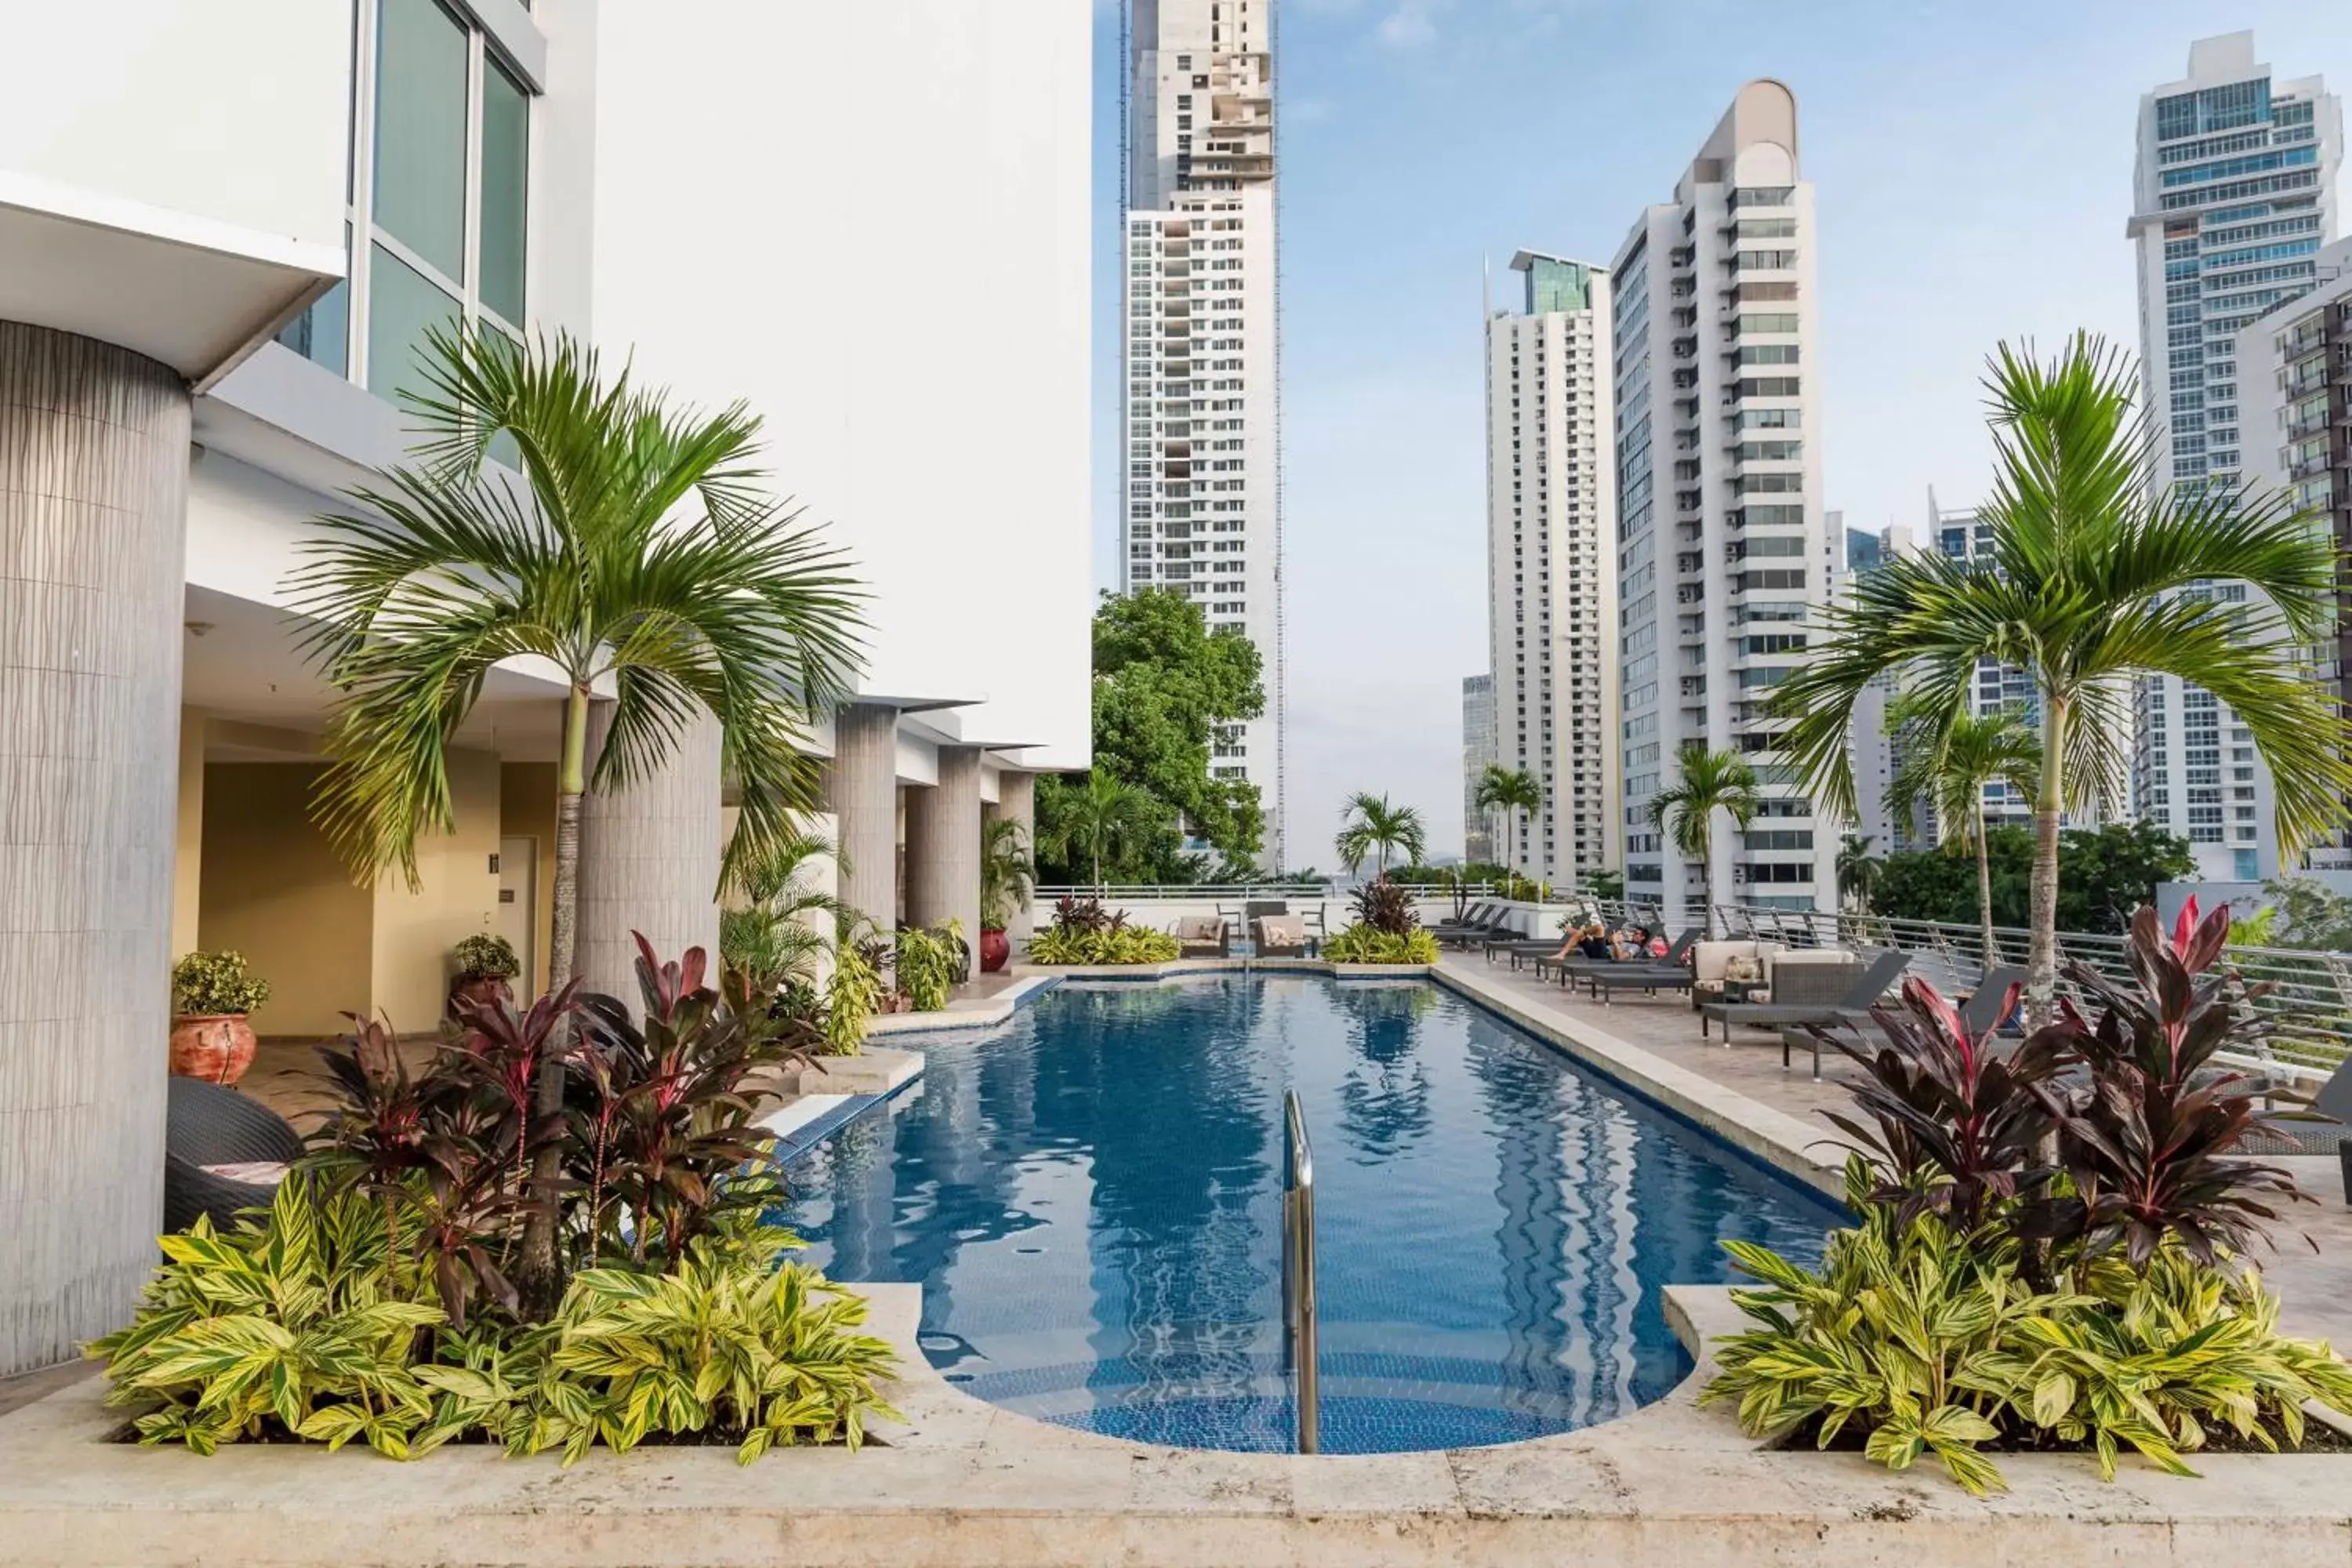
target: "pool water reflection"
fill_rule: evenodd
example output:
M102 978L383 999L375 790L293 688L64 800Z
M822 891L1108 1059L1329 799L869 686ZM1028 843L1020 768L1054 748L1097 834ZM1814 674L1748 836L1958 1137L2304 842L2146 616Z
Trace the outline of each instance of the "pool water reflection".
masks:
M1317 1152L1323 1449L1337 1453L1449 1447L1538 1436L1602 1421L1661 1396L1690 1368L1661 1314L1659 1287L1727 1279L1719 1239L1742 1237L1811 1260L1834 1211L1456 996L1429 986L1225 973L1165 986L1062 984L996 1030L932 1041L918 1088L844 1128L787 1168L797 1199L782 1215L811 1242L810 1258L843 1280L921 1283L925 1353L953 1380L994 1404L1094 1431L1192 1447L1286 1450L1293 1441L1279 1302L1281 1096L1297 1088Z

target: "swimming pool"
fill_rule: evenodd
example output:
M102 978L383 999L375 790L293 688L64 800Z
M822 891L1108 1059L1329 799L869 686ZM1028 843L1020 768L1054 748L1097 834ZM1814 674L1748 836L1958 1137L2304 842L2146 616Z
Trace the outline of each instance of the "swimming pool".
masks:
M1280 1319L1281 1095L1298 1089L1316 1153L1323 1451L1364 1453L1491 1444L1563 1431L1619 1415L1667 1392L1691 1366L1662 1317L1659 1287L1726 1279L1720 1238L1745 1237L1813 1261L1836 1211L1458 996L1429 985L1227 973L1166 985L1063 984L991 1032L933 1037L917 1086L827 1138L786 1167L796 1198L782 1216L812 1244L808 1258L845 1281L921 1284L923 1350L946 1376L986 1401L1061 1424L1145 1441L1202 1447L1288 1450L1294 1435Z

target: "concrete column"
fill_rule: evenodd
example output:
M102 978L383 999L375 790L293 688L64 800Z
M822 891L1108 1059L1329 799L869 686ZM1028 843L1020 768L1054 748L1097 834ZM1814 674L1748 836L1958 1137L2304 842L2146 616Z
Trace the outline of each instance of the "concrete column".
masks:
M714 978L719 959L718 882L722 851L721 729L707 715L689 730L661 771L625 790L602 795L592 786L582 805L576 971L590 990L606 992L636 1007L640 995L635 976L636 949L632 932L643 932L662 962L677 961L690 946L707 950ZM613 705L600 702L591 713L588 755L592 771L608 731Z
M837 840L843 863L839 875L839 895L847 907L866 915L886 935L894 929L897 908L897 711L889 707L853 703L838 710L835 730L835 755L824 770L825 804L837 819Z
M1008 770L999 773L999 800L993 810L997 818L1018 822L1022 827L1022 842L1034 865L1035 857L1034 773ZM1034 933L1034 900L1024 901L1013 911L1007 924L1007 935L1018 952L1020 944Z
M178 374L129 351L42 328L0 321L0 1232L9 1249L0 1271L0 1376L72 1359L82 1342L123 1324L153 1263L161 1223L184 604L191 400Z
M939 749L937 786L912 791L909 805L908 839L908 906L909 923L928 927L960 920L966 940L977 947L980 918L979 886L981 752L978 747L944 745Z

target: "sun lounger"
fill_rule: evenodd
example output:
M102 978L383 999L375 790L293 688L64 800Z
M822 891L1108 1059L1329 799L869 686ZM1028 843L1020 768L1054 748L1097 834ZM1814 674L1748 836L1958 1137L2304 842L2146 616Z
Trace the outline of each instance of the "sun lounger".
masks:
M1713 1022L1723 1024L1725 1046L1729 1047L1731 1026L1767 1026L1810 1024L1834 1025L1848 1012L1865 1011L1893 984L1909 963L1909 955L1896 949L1878 950L1855 975L1852 965L1776 965L1773 999L1767 1003L1708 1003L1700 1007L1703 1038ZM1788 974L1790 984L1817 981L1807 970L1829 970L1817 980L1842 988L1833 995L1816 994L1786 1001L1780 974Z
M1963 1026L1973 1035L1984 1034L2000 1021L1998 1015L2011 987L2023 984L2026 971L2017 966L2000 966L1980 980L1960 1012ZM1819 1079L1822 1036L1802 1023L1783 1026L1782 1035L1784 1069L1791 1065L1792 1050L1811 1047L1813 1079ZM1816 1026L1823 1030L1843 1026L1860 1033L1874 1026L1869 1007L1843 1010L1833 1024Z

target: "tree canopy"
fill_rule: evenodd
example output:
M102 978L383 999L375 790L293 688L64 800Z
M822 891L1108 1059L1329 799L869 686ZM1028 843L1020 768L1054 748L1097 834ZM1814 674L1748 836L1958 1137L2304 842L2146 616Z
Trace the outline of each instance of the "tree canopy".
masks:
M1131 834L1104 853L1101 876L1109 880L1189 881L1204 868L1183 847L1186 834L1204 841L1228 868L1252 865L1263 847L1264 815L1258 788L1249 782L1211 776L1216 730L1261 716L1265 705L1261 656L1253 643L1236 633L1210 631L1201 605L1164 589L1149 589L1124 595L1106 595L1094 618L1092 731L1095 771L1151 797L1165 822L1155 834ZM1037 802L1040 859L1045 880L1092 879L1091 857L1057 857L1053 827L1084 779L1042 780Z
M2137 823L2061 832L2057 929L2063 931L2122 933L2137 906L2154 901L2155 883L2193 875L2195 860L2186 840L2149 823ZM1870 900L1874 912L1895 919L1930 921L1969 927L1979 920L1977 868L1970 859L1934 850L1895 852L1885 858ZM2026 926L2034 847L2033 833L2021 825L1990 826L1985 837L1995 924L2011 930Z

